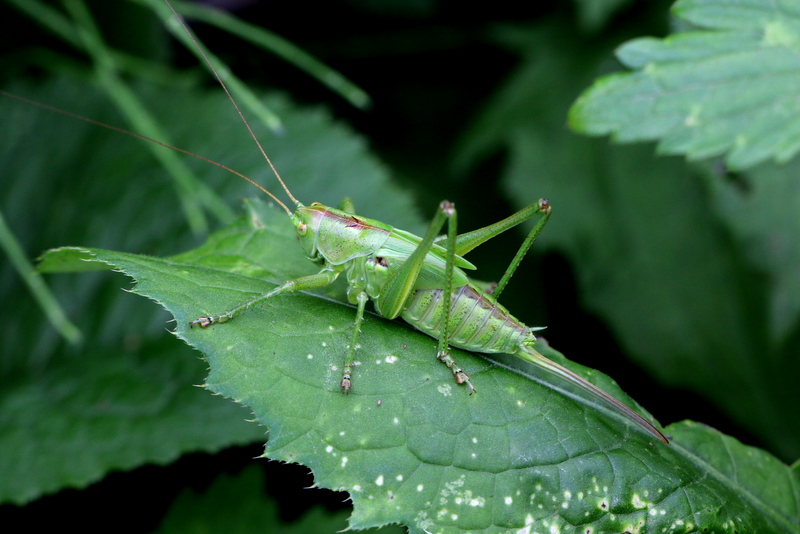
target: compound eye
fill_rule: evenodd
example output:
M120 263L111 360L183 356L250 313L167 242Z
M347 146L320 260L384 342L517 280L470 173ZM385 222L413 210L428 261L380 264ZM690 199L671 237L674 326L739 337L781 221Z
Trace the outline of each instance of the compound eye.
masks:
M319 202L312 202L310 206L312 207L319 206L323 205Z
M300 223L297 227L297 232L300 237L304 237L307 233L308 227L306 223Z

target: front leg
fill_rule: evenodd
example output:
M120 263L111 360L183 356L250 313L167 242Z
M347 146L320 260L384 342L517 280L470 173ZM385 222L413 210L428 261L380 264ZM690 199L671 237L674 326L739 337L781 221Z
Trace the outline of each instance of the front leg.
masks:
M367 293L361 290L356 297L356 300L358 305L356 318L350 344L347 352L343 369L342 379L340 383L344 393L347 394L352 386L352 380L353 368L355 360L355 352L358 347L358 339L366 305L369 299Z
M204 329L214 324L224 323L245 312L262 302L272 297L286 292L297 291L320 288L330 284L337 278L341 271L341 268L336 269L327 267L320 272L316 274L287 281L270 291L240 305L220 315L212 316L203 316L189 323L190 327L198 325Z

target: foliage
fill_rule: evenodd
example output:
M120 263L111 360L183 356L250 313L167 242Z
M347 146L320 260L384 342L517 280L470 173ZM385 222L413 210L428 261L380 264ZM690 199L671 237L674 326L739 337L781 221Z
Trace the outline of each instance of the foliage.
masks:
M212 236L205 246L172 258L163 259L92 249L62 248L46 253L41 269L69 269L72 263L98 262L121 270L138 280L134 291L159 302L177 319L176 335L204 352L211 370L205 387L253 409L256 419L270 430L265 457L310 466L318 486L349 492L355 507L349 526L362 529L398 521L409 526L409 532L501 532L509 528L561 528L571 525L603 532L630 531L645 525L654 530L675 529L677 519L708 529L734 527L743 531L790 531L797 518L792 472L768 454L746 448L732 439L687 423L674 426L678 434L671 447L663 445L645 433L610 418L609 414L579 397L567 398L557 382L545 381L540 384L460 351L453 352L482 394L469 398L432 356L433 340L404 326L375 317L365 322L353 393L341 395L338 370L350 336L353 314L341 295L287 295L268 302L231 323L205 330L188 326L191 319L208 309L227 309L275 286L278 281L314 272L294 241L294 230L282 212L255 204L241 222ZM621 395L610 380L594 377L604 390ZM750 471L762 474L757 485L739 474ZM540 347L547 357L564 360L554 350Z
M174 315L176 336L201 349L211 369L205 387L246 405L245 409L199 388L207 367L183 343L163 333L168 316L147 300L119 291L120 277L97 271L47 277L54 292L85 338L77 348L60 341L7 264L0 272L3 323L0 497L19 504L68 487L82 488L116 470L174 462L179 455L264 441L264 427L243 421L251 412L269 431L265 456L310 466L317 486L347 491L356 506L349 524L355 528L401 521L413 532L544 530L611 532L692 531L799 532L798 473L770 453L688 420L668 426L672 446L657 444L562 385L504 358L494 362L458 353L480 391L471 397L459 390L431 354L433 341L401 324L367 317L362 350L382 357L359 364L352 395L339 394L337 373L354 310L341 304L342 285L316 295L292 295L267 303L222 328L188 330L188 319L224 308L289 277L314 271L287 236L284 216L250 201L247 216L205 238L192 233L180 207L193 203L227 223L252 187L197 160L185 162L197 188L173 185L139 142L5 98L0 101L2 212L30 258L53 246L77 245L47 254L43 269L59 271L115 266L139 281L133 290L159 301ZM431 1L419 10L391 11L418 48L391 49L417 66L431 64L423 82L397 80L396 72L415 72L387 59L388 41L358 33L360 18L338 24L305 22L311 50L342 62L352 48L321 45L348 34L376 59L359 78L376 80L383 65L392 66L392 83L371 92L379 112L396 90L398 111L373 138L400 179L426 207L457 190L475 192L456 197L462 227L495 221L490 173L498 165L502 195L517 208L546 194L556 213L535 248L568 260L585 314L557 320L557 310L569 301L569 273L558 272L529 261L503 296L528 324L547 323L551 345L615 377L629 391L645 380L640 369L617 369L610 358L621 351L664 385L682 389L635 396L662 421L689 417L729 428L745 441L757 440L785 462L800 456L800 433L796 412L800 299L796 167L791 108L792 76L780 74L780 64L795 57L796 14L791 3L680 1L673 12L684 20L671 37L634 40L617 53L631 72L611 75L610 48L633 36L663 32L668 17L662 5L613 1L526 14L528 25L488 25L483 14L475 23L503 60L488 62L454 34L417 31L451 14ZM349 194L360 212L417 233L424 227L408 191L394 184L360 139L316 107L297 107L274 95L264 101L283 125L277 136L256 125L273 161L299 199L334 204ZM175 144L232 166L275 190L274 181L221 95L191 84L197 73L156 66L167 50L154 46L146 64L115 54L120 69L167 81L167 89L141 80L130 85ZM108 123L124 122L87 81L98 79L74 59L16 44L0 72L9 79L21 57L70 76L41 76L39 82L6 82L5 89ZM219 480L205 499L183 492L161 529L213 525L215 516L275 525L275 507L261 495L255 471ZM572 134L563 126L568 115L572 125L592 134L614 133L615 141L658 140L661 151L705 160L658 157L651 146L622 147ZM608 376L568 362L554 349L542 348L630 403ZM341 529L341 520L315 510L304 519L321 532ZM142 33L134 41L161 31L155 20L130 7ZM725 414L712 422L694 409L702 396ZM493 277L492 256L511 257L491 251L475 262ZM487 70L465 83L455 65L473 75L476 60ZM468 187L443 182L448 164ZM380 18L380 4L364 3L364 17ZM683 412L673 411L688 391L697 395ZM586 333L586 312L603 328ZM450 161L445 149L456 135L461 139ZM495 67L514 63L504 82ZM293 79L274 64L263 70ZM41 500L9 514L36 510ZM640 91L663 82L664 92ZM455 51L443 61L444 42ZM163 259L101 249L153 254Z
M599 81L577 101L570 115L571 123L577 130L593 134L613 133L617 141L659 140L658 150L667 154L688 154L693 160L723 155L730 169L745 169L770 158L783 163L793 158L800 149L800 119L794 97L800 85L796 64L800 46L800 7L790 2L682 0L674 6L674 13L698 29L674 34L664 39L644 38L629 41L617 50L616 56L626 66L639 72L606 76Z

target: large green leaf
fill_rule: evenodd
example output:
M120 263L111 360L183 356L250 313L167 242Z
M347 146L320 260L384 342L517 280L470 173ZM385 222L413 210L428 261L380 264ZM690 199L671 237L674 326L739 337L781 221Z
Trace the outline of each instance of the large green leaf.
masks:
M299 276L312 270L293 238L294 230L282 212L252 204L249 216L234 227L224 229L203 247L174 258L161 259L93 249L80 252L84 260L101 262L124 271L138 281L134 291L158 301L175 316L178 336L204 352L211 369L205 387L249 406L270 432L264 456L311 467L318 486L349 492L355 506L350 527L362 528L400 521L416 532L503 532L512 529L606 532L683 529L798 532L798 505L795 493L781 493L781 500L762 501L763 481L743 481L715 467L730 452L719 446L719 435L680 426L682 436L668 447L546 377L534 381L460 350L453 355L471 376L479 393L470 396L434 357L435 341L397 321L370 316L363 324L353 389L348 396L339 391L340 369L355 313L335 295L290 294L271 299L229 323L205 329L188 327L198 315L219 312L270 288L287 276ZM759 452L765 480L783 480L790 490L799 485L795 475L768 454ZM618 397L626 398L607 377L567 363ZM53 261L75 259L76 249L59 249L44 256L43 269ZM732 460L742 470L750 467L744 451ZM739 451L741 444L724 437L727 448ZM557 352L543 345L539 348L550 357L561 358Z
M615 141L659 140L659 150L666 154L685 154L694 160L723 154L729 167L741 169L770 158L785 163L800 150L800 111L795 96L800 90L800 71L796 68L800 55L800 6L794 1L748 0L679 0L674 7L674 14L701 29L672 35L664 39L642 38L628 42L617 51L617 58L636 72L609 75L599 80L576 102L570 113L570 124L578 131L595 135L612 134Z

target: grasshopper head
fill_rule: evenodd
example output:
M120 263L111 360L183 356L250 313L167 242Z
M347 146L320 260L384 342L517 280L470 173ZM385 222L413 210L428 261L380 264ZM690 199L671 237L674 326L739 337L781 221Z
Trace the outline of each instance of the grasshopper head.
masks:
M317 246L317 238L321 222L328 207L316 202L308 206L304 206L298 203L296 212L290 217L296 229L297 235L303 249L308 257L313 260L317 259L320 255Z
M292 216L301 245L311 260L323 260L332 265L342 265L356 258L368 256L378 250L387 240L392 230L390 226L375 220L358 217L350 212L328 207L318 203L314 203L307 207L298 204L297 210Z

